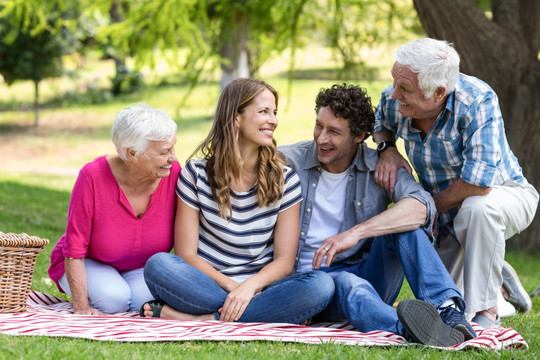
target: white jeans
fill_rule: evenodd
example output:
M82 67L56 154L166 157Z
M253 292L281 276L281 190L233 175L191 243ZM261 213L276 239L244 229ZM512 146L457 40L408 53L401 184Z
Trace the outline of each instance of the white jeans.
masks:
M484 196L472 196L464 200L458 213L454 220L453 228L458 241L450 235L442 236L440 246L437 251L465 299L468 314L474 314L491 308L497 304L497 296L502 284L502 270L505 253L506 240L525 229L533 220L539 200L538 193L531 184L518 184L508 180L502 185L493 187L490 193Z
M95 308L104 313L116 313L130 311L139 311L140 307L146 302L154 299L145 282L143 272L144 268L140 268L120 273L113 267L95 260L86 258L85 262L87 277L87 284L89 303L91 307ZM71 291L67 280L66 273L59 279L59 283L64 292L71 296Z

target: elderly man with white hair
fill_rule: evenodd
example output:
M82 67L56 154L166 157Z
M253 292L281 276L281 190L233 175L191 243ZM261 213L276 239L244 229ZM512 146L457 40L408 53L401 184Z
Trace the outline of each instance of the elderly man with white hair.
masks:
M377 143L380 157L375 174L376 181L388 190L394 187L397 169L402 166L411 172L410 164L396 151L395 137L403 138L408 157L421 183L433 195L438 213L436 246L440 256L464 295L467 308L473 321L487 328L500 323L497 299L502 286L508 301L526 313L531 307L531 301L511 266L504 260L506 240L527 227L534 217L538 202L538 193L526 180L517 159L512 152L505 135L504 125L496 94L485 82L459 72L459 55L449 42L425 38L402 45L396 52L392 70L393 84L384 90L376 112L376 123L373 136Z
M176 207L175 187L181 169L175 154L176 133L177 125L166 113L145 104L135 104L124 109L117 115L111 131L117 154L99 156L81 169L72 192L69 207L66 232L59 240L52 252L49 275L61 291L72 297L75 315L97 315L138 310L143 303L154 299L144 280L143 269L147 260L156 253L170 251L173 243L173 229Z

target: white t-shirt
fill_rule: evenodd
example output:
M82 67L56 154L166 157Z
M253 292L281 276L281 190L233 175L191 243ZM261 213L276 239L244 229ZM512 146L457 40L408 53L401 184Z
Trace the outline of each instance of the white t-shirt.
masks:
M343 221L346 196L346 191L349 172L350 168L341 173L332 173L322 170L317 187L313 209L305 244L301 252L297 269L298 272L312 270L312 261L316 250L321 246L325 239L338 234L340 226ZM322 265L324 267L324 259Z

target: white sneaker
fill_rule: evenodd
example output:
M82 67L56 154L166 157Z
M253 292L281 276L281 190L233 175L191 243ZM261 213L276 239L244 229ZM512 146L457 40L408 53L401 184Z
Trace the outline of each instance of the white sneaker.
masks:
M502 271L503 285L508 292L509 296L507 300L509 302L519 311L525 313L531 310L532 306L532 302L530 297L523 287L516 272L513 268L508 262L504 261Z
M502 318L506 317L510 317L516 315L516 310L514 306L512 304L505 300L503 296L501 291L499 291L498 296L498 300L497 304L498 308L498 315Z

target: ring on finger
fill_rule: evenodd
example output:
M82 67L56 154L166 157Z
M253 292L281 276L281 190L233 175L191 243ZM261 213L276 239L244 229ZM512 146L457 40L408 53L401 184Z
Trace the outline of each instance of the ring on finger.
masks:
M324 249L327 253L329 250L329 248L328 247L324 247Z

